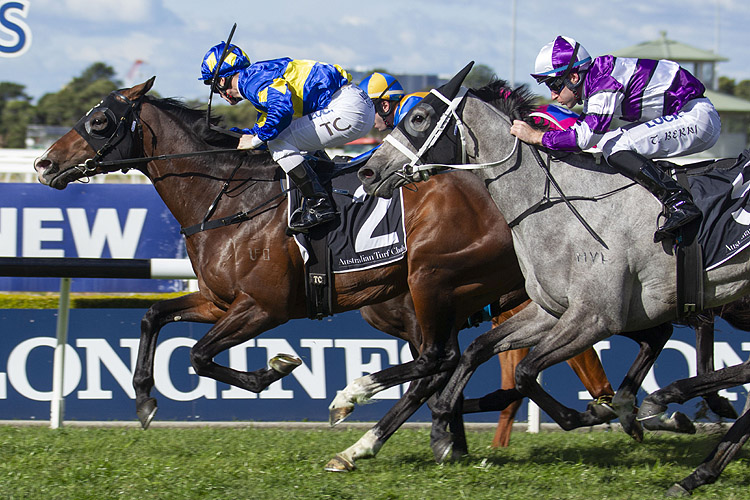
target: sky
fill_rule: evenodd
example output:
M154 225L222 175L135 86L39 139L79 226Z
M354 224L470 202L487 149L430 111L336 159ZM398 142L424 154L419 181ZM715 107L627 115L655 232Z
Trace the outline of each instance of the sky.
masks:
M0 0L0 8L9 2L25 5L25 18L15 10L15 25L24 24L32 42L18 57L0 57L0 80L22 84L35 101L45 93L56 92L95 61L109 64L126 87L156 76L155 90L164 97L206 100L208 90L197 78L202 57L210 47L226 38L234 22L238 25L233 39L254 61L284 57L319 60L362 71L378 68L397 74L422 73L450 76L471 61L491 67L500 78L531 84L541 94L529 76L538 50L558 35L572 36L594 57L660 37L665 30L668 38L705 50L712 50L730 60L717 64L717 74L740 81L750 78L750 13L745 0L614 0L602 1L516 0L504 0L381 0L376 2L291 0L221 2L196 0ZM19 38L0 18L0 45L13 46Z

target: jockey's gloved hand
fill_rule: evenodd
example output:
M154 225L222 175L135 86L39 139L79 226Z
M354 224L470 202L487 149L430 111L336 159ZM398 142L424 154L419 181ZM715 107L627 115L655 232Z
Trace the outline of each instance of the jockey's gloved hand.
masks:
M412 179L414 182L427 181L431 175L435 175L438 170L434 168L418 171L412 174Z

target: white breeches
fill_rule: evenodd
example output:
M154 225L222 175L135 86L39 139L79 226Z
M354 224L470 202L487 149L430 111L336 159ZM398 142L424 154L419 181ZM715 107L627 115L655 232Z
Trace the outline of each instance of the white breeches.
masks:
M274 139L266 143L274 159L286 173L304 160L303 152L309 153L329 147L338 147L366 135L374 127L375 110L371 99L356 85L346 85L333 94L331 101L327 107L321 110L296 119Z
M713 146L718 139L721 129L721 122L717 111L708 98L700 98L689 101L677 114L660 117L641 123L634 123L606 133L600 141L598 146L606 158L617 151L628 150L637 152L649 158L664 158L688 155L703 151Z

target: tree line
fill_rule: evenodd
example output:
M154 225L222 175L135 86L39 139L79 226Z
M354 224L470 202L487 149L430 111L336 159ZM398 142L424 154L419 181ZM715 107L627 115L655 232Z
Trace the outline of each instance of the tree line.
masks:
M28 125L71 126L110 92L123 87L122 82L116 78L114 69L105 63L95 62L65 85L60 91L43 95L35 105L22 84L0 81L0 147L11 148L25 148L26 130ZM231 106L220 104L221 99L216 99L211 111L223 117L228 126L249 126L255 121L255 109L251 106ZM742 98L750 100L750 80L743 80L739 82L726 77L719 77L719 91ZM465 82L468 87L479 87L487 83L495 77L493 69L483 64L477 64L470 72ZM195 107L205 107L205 102L194 101L186 101L187 105Z
M115 70L110 66L101 62L95 62L57 92L44 94L36 104L32 104L32 97L27 94L24 85L10 82L0 82L0 147L9 148L25 148L27 125L40 125L72 127L80 118L112 91L123 87L122 82L115 77ZM255 113L252 106L244 106L212 105L212 110L225 117L225 122L234 124L254 123ZM194 101L186 101L187 105L195 107L205 107L205 103Z

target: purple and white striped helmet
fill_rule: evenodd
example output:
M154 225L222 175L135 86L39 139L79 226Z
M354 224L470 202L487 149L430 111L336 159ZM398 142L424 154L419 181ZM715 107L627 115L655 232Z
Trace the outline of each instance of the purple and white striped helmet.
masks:
M591 58L586 49L572 38L564 36L558 36L554 41L547 44L540 50L535 62L535 71L531 76L535 78L537 82L542 83L550 79L562 76L567 76L571 70L584 71L591 65ZM571 62L575 52L575 60Z

